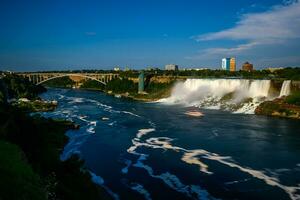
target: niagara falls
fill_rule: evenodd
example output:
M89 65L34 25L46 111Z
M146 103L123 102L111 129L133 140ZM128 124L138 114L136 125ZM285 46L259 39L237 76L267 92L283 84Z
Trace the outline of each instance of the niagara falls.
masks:
M300 200L300 0L137 0L41 0L0 0L0 200Z

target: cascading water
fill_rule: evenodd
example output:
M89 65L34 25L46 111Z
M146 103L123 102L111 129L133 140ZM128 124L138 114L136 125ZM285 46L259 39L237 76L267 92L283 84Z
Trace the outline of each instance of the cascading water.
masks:
M290 94L291 86L291 80L287 80L283 82L280 93L280 97L284 96L288 96Z
M270 90L271 80L256 80L234 79L188 79L184 82L178 83L173 89L171 96L168 98L160 100L160 102L171 104L183 104L187 106L194 106L206 108L211 109L218 109L229 110L238 113L247 113L249 114L254 113L255 108L264 100L268 98L269 88Z

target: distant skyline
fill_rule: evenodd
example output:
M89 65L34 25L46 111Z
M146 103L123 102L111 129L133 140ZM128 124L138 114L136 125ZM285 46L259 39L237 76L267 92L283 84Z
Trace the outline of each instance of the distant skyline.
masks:
M61 0L44 1L36 0L1 0L0 5L0 70L27 71L48 70L91 69L111 69L116 66L140 69L150 66L163 68L167 64L173 63L178 64L180 68L195 68L199 67L220 68L222 57L236 57L238 70L244 61L248 61L254 64L255 68L268 67L293 67L300 66L300 2L295 0L243 0L239 1L231 0L212 0L208 1L190 0L100 0L96 1L86 0L65 1Z

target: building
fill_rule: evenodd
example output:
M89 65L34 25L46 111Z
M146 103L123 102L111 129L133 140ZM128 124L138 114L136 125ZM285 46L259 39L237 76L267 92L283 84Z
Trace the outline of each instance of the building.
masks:
M253 66L254 65L248 62L245 62L242 66L242 70L245 71L246 71L250 72L254 70Z
M268 70L272 73L276 71L284 69L283 67L270 67L265 70Z
M197 71L208 70L208 68L182 68L181 71Z
M114 71L120 71L120 67L114 67Z
M165 70L173 71L177 71L178 69L178 65L173 64L169 64L165 66Z
M236 71L236 62L235 58L223 58L222 61L222 69L224 70L233 71L231 72Z

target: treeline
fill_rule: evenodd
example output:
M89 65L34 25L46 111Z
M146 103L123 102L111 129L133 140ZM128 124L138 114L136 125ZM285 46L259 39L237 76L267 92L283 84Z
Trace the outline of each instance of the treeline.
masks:
M101 90L105 90L105 86L104 84L94 80L88 79L84 81L80 87L80 88L85 89L90 89Z
M133 82L133 81L126 78L121 78L123 79L116 78L118 79L113 79L112 81L108 82L106 86L105 85L105 90L107 91L111 91L115 93L126 93L124 92L133 93L137 93L138 89L138 84Z
M169 71L157 69L145 71L145 74L151 74L157 76L182 76L200 78L236 78L259 79L281 79L296 80L300 80L300 68L298 67L296 68L285 68L274 71L273 72L269 70L255 70L250 72L241 70L239 71L232 72L224 70L218 70L207 69L201 70ZM140 72L141 71L134 70L130 71L126 71L120 72L120 76L129 78L129 77L133 78L137 78Z
M48 87L54 87L61 88L59 87L67 88L71 88L75 85L75 81L74 81L70 78L66 76L67 77L54 78L56 79L49 80L43 83L43 85L47 86Z
M48 199L53 200L62 199L66 200L87 199L104 199L109 198L104 190L96 185L92 182L90 173L85 169L83 161L77 156L73 156L65 161L60 161L60 155L68 139L64 133L75 126L70 122L47 119L37 115L30 116L13 106L4 101L0 102L0 200L44 200ZM40 91L40 87L35 86L23 79L17 79L20 77L8 77L7 75L5 82L11 97L19 98L20 97L26 97L30 99L36 99ZM2 86L1 93L5 93Z
M11 98L22 98L35 99L37 98L39 93L45 92L46 90L47 89L42 86L38 85L38 86L34 84L27 79L13 74L8 74L10 75L7 75L1 79L0 88L0 98Z

